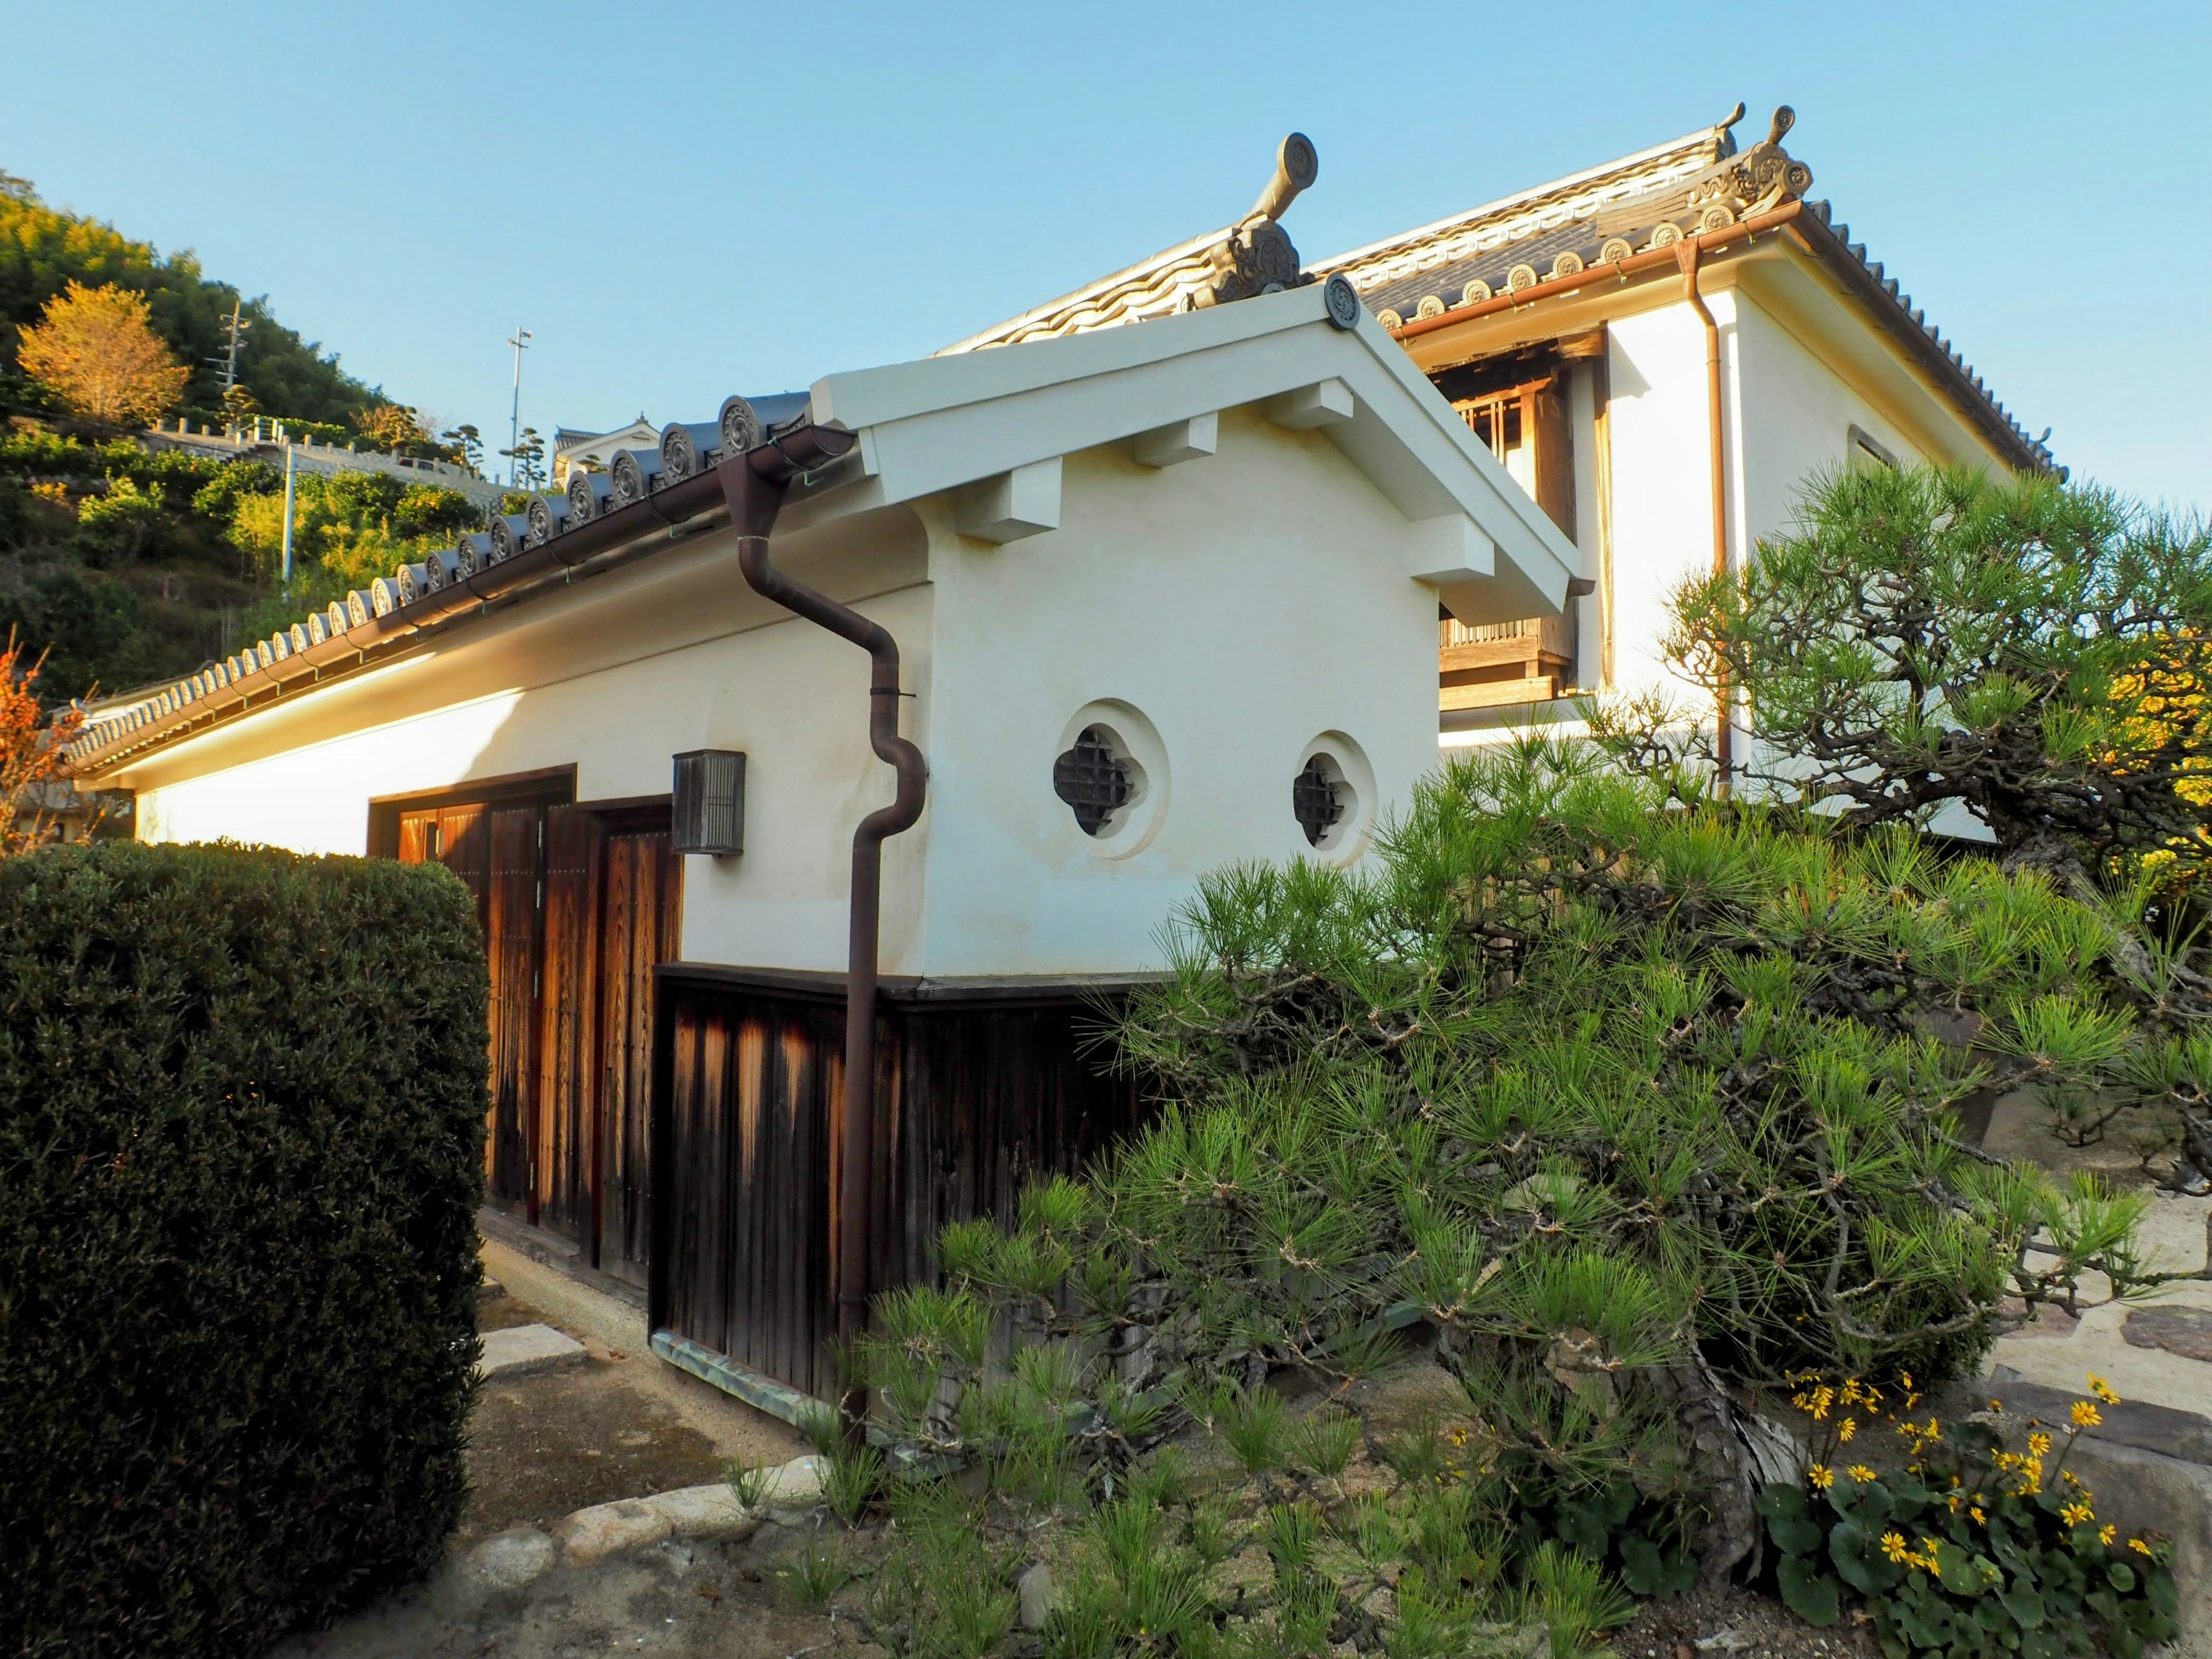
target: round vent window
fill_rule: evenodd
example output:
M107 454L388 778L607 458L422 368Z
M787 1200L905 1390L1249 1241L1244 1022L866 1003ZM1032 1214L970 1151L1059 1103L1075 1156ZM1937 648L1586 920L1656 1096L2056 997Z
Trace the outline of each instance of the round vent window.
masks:
M1164 817L1168 780L1167 757L1157 731L1139 711L1116 700L1088 703L1066 725L1052 761L1050 778L1054 795L1087 849L1103 859L1121 859L1139 851L1152 842Z
M1116 753L1113 733L1103 725L1085 726L1070 747L1055 758L1053 778L1054 793L1070 808L1080 830L1095 837L1106 829L1116 813L1129 805L1138 787L1139 771L1125 756Z
M1291 814L1306 848L1328 863L1346 864L1364 854L1371 832L1376 793L1373 769L1359 745L1341 732L1323 732L1304 745L1289 787Z
M1310 757L1292 783L1292 811L1310 845L1319 848L1327 835L1342 820L1346 809L1340 774L1328 757L1318 753Z

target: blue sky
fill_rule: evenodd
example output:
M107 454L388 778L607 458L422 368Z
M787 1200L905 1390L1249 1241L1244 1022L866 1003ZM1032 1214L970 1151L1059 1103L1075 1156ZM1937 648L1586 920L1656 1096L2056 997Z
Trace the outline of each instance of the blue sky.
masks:
M1243 211L1265 180L1280 134L1303 129L1319 147L1321 178L1285 222L1302 252L1317 258L1708 124L1744 99L1747 143L1778 101L1799 112L1790 144L1845 219L2033 433L2050 424L2061 461L2137 495L2212 510L2212 7L2188 3L1692 6L981 6L773 5L55 4L0 8L0 167L164 249L186 246L393 396L505 434L513 328L532 328L522 418L541 428L705 416L727 392L794 389L830 371L914 356Z

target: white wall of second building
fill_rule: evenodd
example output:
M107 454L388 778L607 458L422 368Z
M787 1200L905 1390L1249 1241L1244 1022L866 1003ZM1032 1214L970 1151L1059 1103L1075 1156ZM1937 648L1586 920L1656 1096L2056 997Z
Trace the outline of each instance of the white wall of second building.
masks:
M1732 489L1743 532L1734 539L1739 550L1790 532L1797 518L1805 489L1814 474L1844 465L1850 458L1852 427L1858 427L1880 443L1900 465L1916 465L1926 459L1912 439L1870 399L1800 342L1758 302L1738 290L1735 299L1735 356L1738 368L1735 445L1741 459Z
M1608 325L1615 685L1624 693L1658 687L1687 698L1692 688L1668 672L1661 649L1672 591L1687 574L1711 568L1712 542L1705 336L1700 320L1686 305L1675 304L1618 319ZM1722 331L1724 392L1732 376L1733 295L1723 293L1708 298Z
M935 974L1117 972L1163 964L1158 932L1205 873L1232 862L1313 854L1291 811L1291 781L1324 733L1349 738L1371 767L1374 787L1358 809L1365 827L1406 802L1415 780L1435 767L1437 597L1406 575L1410 526L1321 432L1285 432L1243 410L1220 416L1218 453L1158 471L1136 465L1124 444L1066 458L1060 528L1001 546L962 538L933 522L938 665L927 744L933 774L926 958ZM1079 711L1104 700L1134 708L1157 731L1170 771L1168 799L1154 839L1128 857L1105 857L1052 791L1053 763ZM1350 861L1366 843L1358 836L1321 855Z

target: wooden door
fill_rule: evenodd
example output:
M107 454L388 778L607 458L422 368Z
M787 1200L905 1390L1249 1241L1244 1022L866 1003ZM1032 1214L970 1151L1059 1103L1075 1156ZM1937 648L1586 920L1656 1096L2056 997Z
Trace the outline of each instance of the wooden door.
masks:
M490 1079L486 1152L487 1194L575 1244L585 1261L643 1285L649 1253L649 1119L655 966L677 957L681 863L672 852L665 807L602 811L578 805L489 806L481 803L402 812L397 848L402 862L445 861L475 896L489 958Z
M654 823L617 825L605 838L604 889L599 936L599 1077L596 1144L599 1182L597 1206L598 1264L602 1269L645 1285L649 1258L650 1107L653 1064L654 968L678 957L681 860L673 854L665 813Z
M538 1219L534 1168L546 1149L543 1114L532 1113L532 1042L536 1011L541 884L539 863L544 809L532 805L489 811L486 939L490 983L489 1022L492 1066L490 1194L496 1199L522 1203L532 1223Z
M588 1254L594 1247L594 1199L599 1179L593 1097L598 1054L596 967L602 837L598 817L586 808L556 805L546 813L542 992L535 1101L542 1146L534 1176L539 1224L567 1237Z

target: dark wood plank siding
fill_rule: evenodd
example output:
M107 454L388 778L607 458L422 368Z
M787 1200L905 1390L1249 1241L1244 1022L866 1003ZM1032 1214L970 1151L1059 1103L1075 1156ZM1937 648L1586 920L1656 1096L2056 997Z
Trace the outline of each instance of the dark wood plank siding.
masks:
M682 862L672 852L669 832L664 828L610 834L605 844L605 894L598 978L603 1000L597 1101L600 1119L599 1266L642 1284L649 1255L650 1111L653 1060L654 969L678 955Z
M592 1242L593 1199L599 1177L592 1092L598 1055L598 1024L593 969L598 940L598 890L601 842L599 822L591 811L571 805L553 807L546 813L542 991L535 1107L544 1127L547 1150L536 1171L539 1223L588 1249Z
M834 1329L836 1129L842 1084L843 1010L832 1000L724 988L669 975L661 983L664 1058L658 1107L653 1318L664 1328L818 1397L834 1397L840 1385L825 1345ZM1091 1010L1066 1002L1039 1006L887 1005L878 1040L883 1127L875 1173L872 1278L881 1286L935 1277L937 1235L945 1223L981 1214L1007 1216L1030 1179L1079 1169L1142 1121L1138 1092L1131 1079L1103 1076L1087 1047Z
M532 1035L535 1022L538 933L539 810L522 807L494 810L489 816L490 854L486 934L489 966L493 1160L489 1186L493 1196L527 1203L533 1223L537 1219L532 1175L535 1165L550 1156L550 1126L544 1114L532 1112Z
M578 805L508 793L489 800L387 806L384 844L403 861L442 860L455 871L475 896L490 966L489 1049L491 1059L486 1154L487 1194L575 1244L584 1261L643 1284L649 1243L647 1154L655 967L678 952L682 862L672 853L666 804L644 800Z

